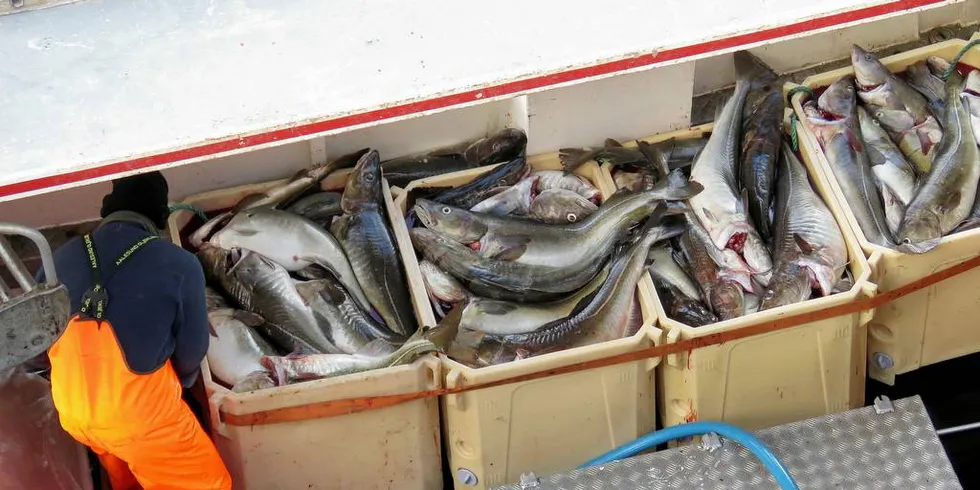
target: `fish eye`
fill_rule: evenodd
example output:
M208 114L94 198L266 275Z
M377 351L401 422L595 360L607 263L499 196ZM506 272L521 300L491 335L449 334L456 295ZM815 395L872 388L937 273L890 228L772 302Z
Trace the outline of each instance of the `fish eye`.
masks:
M500 186L505 186L507 185L507 181L504 179L501 179L497 181Z
M910 238L907 237L902 240L902 244L909 245L913 244L912 243Z
M873 60L873 56L871 53L867 53L865 56L865 58L868 62L869 61Z
M448 215L451 213L451 208L447 206L444 206L441 210L442 213Z
M368 181L373 181L375 176L371 173L367 173L364 175L364 179Z
M568 213L566 216L566 220L569 222L576 222L577 220L577 215L574 213Z

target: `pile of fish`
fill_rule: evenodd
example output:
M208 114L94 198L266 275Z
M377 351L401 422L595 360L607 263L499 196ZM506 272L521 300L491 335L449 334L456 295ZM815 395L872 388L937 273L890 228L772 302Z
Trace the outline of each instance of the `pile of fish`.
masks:
M936 247L945 235L976 227L980 222L980 201L976 197L980 173L980 153L977 146L980 127L980 72L973 70L964 76L944 59L933 57L914 63L902 74L893 73L874 55L855 45L852 49L851 60L855 74L838 79L814 100L804 103L804 121L819 141L847 202L867 240L872 243L907 253L924 253Z
M648 190L622 190L602 200L601 192L589 180L568 170L535 170L522 157L488 170L462 186L451 188L421 188L409 194L408 222L413 246L421 258L420 266L426 288L437 314L455 323L459 332L449 347L450 357L469 366L482 367L634 335L643 324L635 292L652 245L684 231L667 201L679 202L698 194L702 186L691 182L678 170Z
M669 317L690 326L702 326L777 307L788 305L851 288L843 277L848 257L843 236L828 207L812 188L805 168L783 138L784 102L776 73L744 50L733 55L737 80L734 92L721 109L709 138L681 146L699 148L690 167L690 180L703 186L703 191L671 207L684 223L684 233L649 249L649 270L660 300ZM670 160L657 146L638 141L638 151L648 157L644 160L609 162L618 188L651 189L672 178Z
M443 351L455 334L455 325L441 325L431 329L418 327L405 273L389 222L382 192L382 177L388 177L389 166L394 177L429 177L454 170L492 164L512 155L522 159L527 138L521 130L505 130L492 136L436 152L437 166L423 156L407 157L382 163L378 151L365 149L323 165L304 170L285 183L262 193L245 196L234 208L211 219L187 238L203 265L208 284L207 308L212 333L207 359L216 377L238 393L300 381L341 375L409 363L429 352ZM332 172L352 167L342 193L323 192L318 184Z

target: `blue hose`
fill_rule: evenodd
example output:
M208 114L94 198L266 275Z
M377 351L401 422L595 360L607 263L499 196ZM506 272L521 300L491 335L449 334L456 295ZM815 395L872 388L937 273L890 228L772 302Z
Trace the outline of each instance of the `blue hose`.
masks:
M741 444L755 455L767 468L771 472L779 486L784 490L799 490L798 485L788 471L769 449L760 440L750 433L742 429L725 423L705 421L689 423L671 427L645 435L631 442L610 451L580 466L580 469L602 464L606 464L617 460L634 456L645 450L675 439L711 433L716 433Z

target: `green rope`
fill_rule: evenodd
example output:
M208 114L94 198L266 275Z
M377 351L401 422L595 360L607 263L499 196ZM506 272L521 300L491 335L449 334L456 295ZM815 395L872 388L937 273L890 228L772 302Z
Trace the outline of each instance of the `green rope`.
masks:
M169 206L169 210L171 213L175 211L182 210L193 212L197 216L203 221L209 220L203 210L193 205L185 203L178 203Z
M798 134L797 130L798 118L794 110L790 116L790 133L792 148L794 151L798 151Z
M804 93L811 98L813 94L813 90L806 86L800 85L790 89L787 93L787 102L791 103L793 96L798 93Z
M980 39L968 42L958 53L953 59L950 63L950 66L943 75L942 78L945 82L948 78L956 68L959 63L961 59L969 50L975 46L980 45Z

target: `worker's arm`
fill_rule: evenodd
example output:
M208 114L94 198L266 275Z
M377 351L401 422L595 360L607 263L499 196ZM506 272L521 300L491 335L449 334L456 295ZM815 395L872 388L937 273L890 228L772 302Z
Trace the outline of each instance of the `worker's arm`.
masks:
M200 365L206 354L209 342L209 326L206 307L205 280L201 266L195 261L187 263L181 286L181 301L175 331L175 346L172 358L172 363L183 387L188 388L193 385L199 373Z

